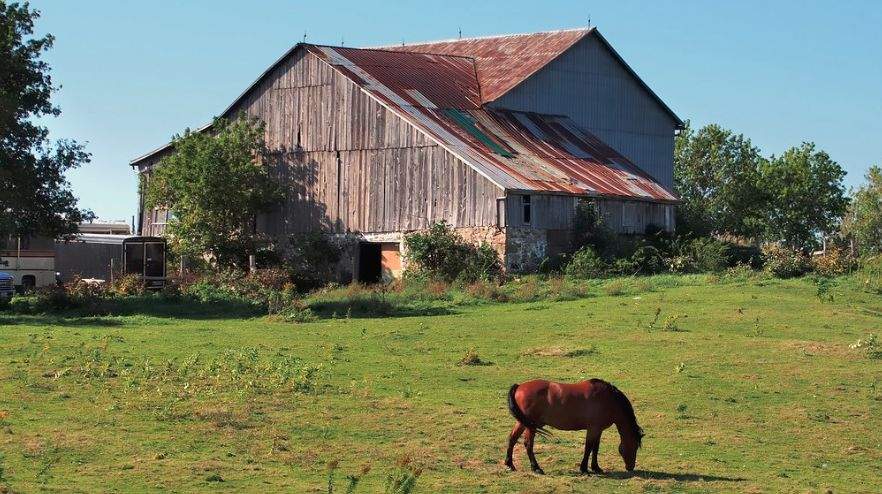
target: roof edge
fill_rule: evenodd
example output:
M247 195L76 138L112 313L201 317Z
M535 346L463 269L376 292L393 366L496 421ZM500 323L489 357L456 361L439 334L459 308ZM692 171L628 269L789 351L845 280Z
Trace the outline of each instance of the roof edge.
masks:
M585 31L586 35L589 31L595 29L592 27L581 27L579 28L572 28L553 30L530 32L499 34L459 38L454 38L406 43L395 45L387 44L364 48L369 49L385 49L398 48L412 46L423 46L427 45L463 41L483 40L519 36L527 36L547 34L553 34L580 31ZM426 52L428 54L434 54L436 53ZM411 52L414 53L421 53L419 52Z
M233 102L226 107L220 114L221 119L229 115L227 114L238 104L282 63L292 55L300 48L311 44L299 42L290 48L272 64L268 68L262 72L260 76L235 98ZM172 141L147 153L133 159L129 162L129 166L135 167L141 162L171 147ZM212 124L208 123L198 128L195 132L202 132L210 128Z
M650 87L636 72L612 46L600 32L596 28L592 28L591 34L597 37L597 38L632 76L649 94L672 118L676 124L676 129L682 129L686 127L683 121Z

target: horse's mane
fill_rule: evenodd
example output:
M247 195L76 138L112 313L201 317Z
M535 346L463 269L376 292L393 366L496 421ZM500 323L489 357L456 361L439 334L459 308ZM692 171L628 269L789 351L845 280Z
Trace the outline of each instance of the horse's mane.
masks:
M622 407L627 423L626 425L630 428L636 439L638 449L641 447L642 439L644 435L642 428L638 424L632 404L625 394L614 385L606 381L599 379L591 379L591 384L607 388L618 404Z

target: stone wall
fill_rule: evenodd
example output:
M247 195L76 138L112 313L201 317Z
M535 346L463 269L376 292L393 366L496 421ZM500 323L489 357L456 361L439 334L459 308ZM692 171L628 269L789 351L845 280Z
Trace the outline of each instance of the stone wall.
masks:
M566 251L569 246L571 230L551 230L528 227L466 227L455 228L455 232L467 242L477 245L487 243L496 251L506 271L513 273L535 272L545 258L554 256ZM398 278L407 267L407 255L404 238L409 232L395 232L393 233L365 233L329 234L342 251L341 259L337 271L337 282L347 283L355 279L358 268L358 242L398 243L401 259L400 270L391 274Z

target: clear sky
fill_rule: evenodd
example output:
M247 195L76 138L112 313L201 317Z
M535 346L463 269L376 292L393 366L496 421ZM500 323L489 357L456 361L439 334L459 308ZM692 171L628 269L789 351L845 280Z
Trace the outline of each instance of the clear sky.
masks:
M87 142L94 161L69 176L82 205L105 219L129 219L137 212L136 179L127 162L167 142L172 134L207 123L305 33L309 42L363 46L453 38L461 28L463 37L583 27L591 20L630 65L680 117L699 125L715 122L748 136L767 154L777 154L805 140L815 142L848 170L847 185L858 185L870 164L882 163L882 4L879 0L835 2L807 1L537 1L332 1L312 2L276 0L227 1L31 0L31 6L44 12L37 30L56 35L56 47L44 58L52 64L54 81L63 86L53 100L63 109L62 117L46 121L54 138L67 137Z

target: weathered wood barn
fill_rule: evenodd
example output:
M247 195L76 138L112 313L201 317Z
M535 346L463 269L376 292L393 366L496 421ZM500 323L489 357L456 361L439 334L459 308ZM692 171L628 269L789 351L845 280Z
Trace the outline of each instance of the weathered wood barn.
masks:
M381 271L393 275L399 270L402 235L444 219L470 241L487 241L499 252L507 268L514 271L534 269L541 260L568 247L578 200L593 200L610 228L623 233L642 233L649 224L673 230L673 138L682 122L621 58L595 28L362 49L299 43L281 57L220 115L227 118L243 113L263 119L274 166L287 191L287 200L273 212L258 220L258 229L275 236L317 231L356 242L342 265L342 277L373 278ZM162 210L141 211L140 235L162 235L168 215ZM167 145L130 162L146 178L172 146Z

